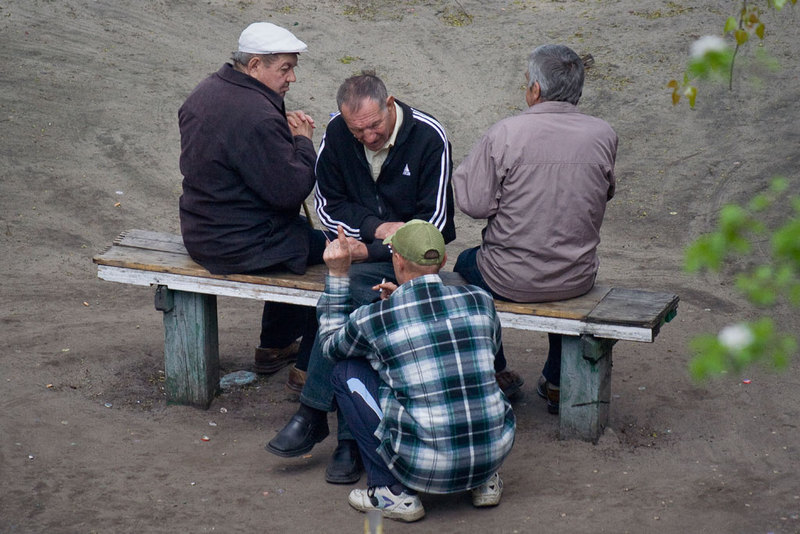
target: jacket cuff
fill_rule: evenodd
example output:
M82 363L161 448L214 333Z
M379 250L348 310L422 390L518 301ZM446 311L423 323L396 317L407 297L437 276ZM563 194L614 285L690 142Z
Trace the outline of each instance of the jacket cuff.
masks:
M365 244L368 252L368 261L372 262L387 261L385 262L391 261L391 254L388 246L383 244L381 240L376 240L372 242Z
M374 216L367 216L363 221L359 230L361 235L362 241L366 242L370 242L375 240L375 233L378 226L384 222L380 219Z

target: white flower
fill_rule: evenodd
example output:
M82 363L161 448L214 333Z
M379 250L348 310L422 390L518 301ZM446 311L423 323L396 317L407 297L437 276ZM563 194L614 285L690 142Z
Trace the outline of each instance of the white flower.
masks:
M723 52L728 49L728 45L722 37L711 35L707 35L698 39L692 43L690 51L690 57L698 59L702 58L707 54L711 52Z
M753 334L748 325L741 323L730 325L725 327L719 332L718 337L720 344L730 350L742 350L748 347L754 340Z

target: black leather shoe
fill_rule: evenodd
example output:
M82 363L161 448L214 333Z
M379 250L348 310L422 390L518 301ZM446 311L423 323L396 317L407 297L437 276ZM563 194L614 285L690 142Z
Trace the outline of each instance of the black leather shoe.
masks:
M295 414L288 423L266 446L266 450L281 457L295 457L309 452L315 444L326 438L329 433L327 418L321 418L319 422L315 423L309 418L299 414Z
M363 466L357 444L354 440L340 440L332 456L326 469L326 481L335 484L351 484L357 482L360 478L363 470Z

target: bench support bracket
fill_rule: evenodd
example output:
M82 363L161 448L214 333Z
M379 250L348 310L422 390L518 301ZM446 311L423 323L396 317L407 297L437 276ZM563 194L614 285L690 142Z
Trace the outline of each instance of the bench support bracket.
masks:
M163 311L163 322L165 330L165 366L167 401L171 404L187 404L207 409L219 389L219 358L216 296L203 294L171 290L164 286L159 286L155 296L156 309Z
M563 336L562 349L560 395L560 439L578 438L586 441L597 442L608 422L611 387L612 348L616 341L612 339L602 339L586 335L582 336Z

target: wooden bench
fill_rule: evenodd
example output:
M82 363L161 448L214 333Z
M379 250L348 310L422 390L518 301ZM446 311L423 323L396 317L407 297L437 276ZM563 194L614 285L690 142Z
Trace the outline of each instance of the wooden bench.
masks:
M219 389L219 365L216 296L227 296L314 306L324 289L325 265L312 266L303 276L284 273L265 276L241 275L213 275L189 258L179 235L139 230L131 230L120 235L109 249L93 258L98 267L98 276L105 280L143 286L156 286L155 308L163 312L165 335L165 371L168 402L207 407ZM565 301L525 304L495 301L503 327L564 334L560 391L560 437L597 441L607 423L609 411L612 346L619 340L653 342L661 326L676 315L679 298L674 294L597 286L586 295ZM452 272L441 272L443 280L450 284L464 284L462 277Z

